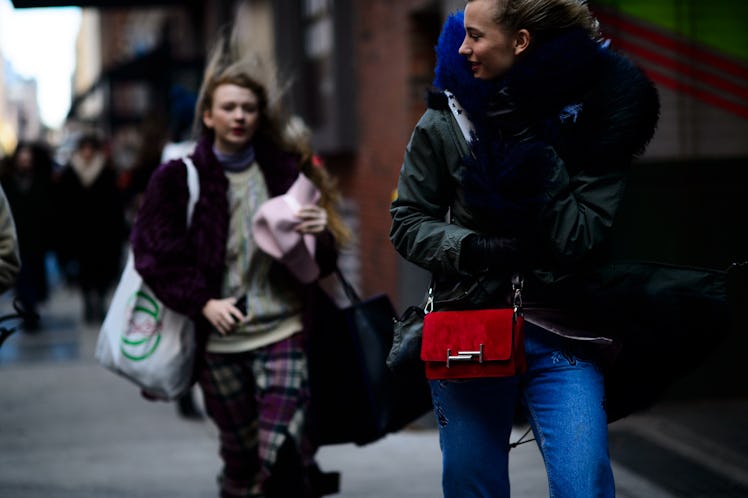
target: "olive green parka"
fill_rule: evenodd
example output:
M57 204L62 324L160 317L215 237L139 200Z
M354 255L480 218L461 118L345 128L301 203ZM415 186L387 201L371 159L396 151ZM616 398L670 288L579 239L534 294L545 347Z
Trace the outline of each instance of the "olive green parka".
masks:
M458 22L450 35L449 19L437 45L437 76L428 107L412 133L401 168L395 200L391 203L391 241L398 252L407 260L433 273L434 310L501 307L508 305L511 273L524 275L524 320L573 340L602 345L598 350L606 361L606 391L610 421L652 404L674 380L695 367L703 355L704 335L713 331L715 339L729 325L726 272L679 267L657 263L612 261L611 237L627 186L631 163L645 148L654 133L659 116L659 99L655 86L636 65L610 47L573 32L550 40L518 61L498 86L478 87L457 51L465 32ZM512 272L487 269L471 273L463 260L463 244L471 234L517 238L526 257ZM508 89L512 99L502 101L530 133L512 134L485 116L496 109L496 89ZM529 193L525 209L504 209L504 197L516 196L522 204L522 192ZM469 142L455 117L464 111L474 126ZM449 107L455 103L442 90L452 92L462 107L455 115ZM481 193L481 182L467 181L476 168L485 180ZM475 201L481 195L489 200L487 206ZM522 180L506 182L511 175Z
M659 109L657 92L645 75L627 59L609 49L603 49L592 79L576 106L582 111L572 119L558 119L559 136L569 138L563 143L551 144L537 137L509 147L522 147L518 167L532 162L535 169L544 175L536 181L542 186L540 207L524 220L518 220L528 262L527 267L515 269L525 275L525 319L565 336L605 343L613 342L596 331L574 325L570 326L551 296L558 283L589 271L608 256L611 231L625 190L631 162L653 135ZM464 190L465 169L472 166L467 159L474 153L450 108L452 98L432 96L429 107L415 127L406 150L397 188L397 197L391 204L392 225L390 238L398 252L406 259L432 272L436 304L451 303L450 307L478 308L501 306L506 299L509 281L505 273L469 273L461 259L463 240L473 232L517 237L517 233L496 233L497 217L471 208L470 193Z

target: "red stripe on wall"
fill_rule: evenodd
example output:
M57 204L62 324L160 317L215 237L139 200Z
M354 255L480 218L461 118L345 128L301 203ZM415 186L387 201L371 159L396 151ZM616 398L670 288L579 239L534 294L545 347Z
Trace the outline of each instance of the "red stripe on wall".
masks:
M686 43L641 25L627 20L622 17L595 10L595 15L604 26L618 29L662 47L716 68L736 77L748 80L748 67L742 66L728 58L705 50L692 43Z
M666 88L689 95L711 105L722 109L737 115L748 120L748 105L741 104L724 98L718 95L710 93L700 88L662 73L655 69L645 67L644 70L650 79Z
M704 84L715 87L716 91L722 91L733 95L748 102L748 87L743 87L728 80L726 80L714 74L643 47L641 47L630 41L623 39L613 39L613 45L619 47L626 52L632 55L649 61L660 66L677 72L691 79L695 79Z

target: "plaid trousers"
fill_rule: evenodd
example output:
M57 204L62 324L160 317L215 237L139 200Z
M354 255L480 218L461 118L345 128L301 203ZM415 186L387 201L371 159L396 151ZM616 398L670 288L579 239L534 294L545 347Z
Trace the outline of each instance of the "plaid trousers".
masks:
M222 498L263 496L265 484L271 475L280 448L290 437L297 448L305 466L313 462L311 447L304 435L305 413L309 403L308 369L301 334L297 333L289 338L256 350L241 353L227 354L206 353L205 366L199 376L207 413L219 429L220 453L223 463L223 470L219 479Z

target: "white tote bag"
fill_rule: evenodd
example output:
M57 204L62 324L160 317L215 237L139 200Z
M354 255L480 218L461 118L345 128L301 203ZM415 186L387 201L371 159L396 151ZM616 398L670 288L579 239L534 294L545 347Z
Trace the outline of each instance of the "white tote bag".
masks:
M166 307L145 284L135 268L133 254L130 250L126 265L99 333L95 352L95 356L99 363L108 369L132 381L143 390L155 397L171 400L176 399L190 387L196 347L194 324L191 319ZM187 170L187 178L190 195L187 212L188 227L199 195L199 181L196 168L189 158L185 156L184 160Z

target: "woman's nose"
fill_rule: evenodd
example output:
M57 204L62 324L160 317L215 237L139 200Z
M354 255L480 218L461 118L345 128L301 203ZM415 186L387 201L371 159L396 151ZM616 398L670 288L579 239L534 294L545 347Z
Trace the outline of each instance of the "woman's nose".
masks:
M459 46L458 53L461 55L466 56L470 55L470 49L467 42L467 36L463 41L460 47Z

